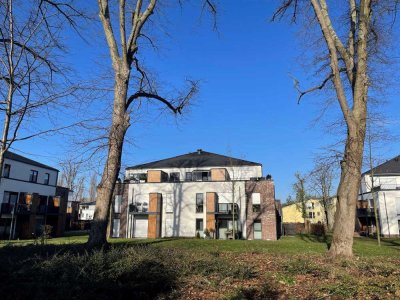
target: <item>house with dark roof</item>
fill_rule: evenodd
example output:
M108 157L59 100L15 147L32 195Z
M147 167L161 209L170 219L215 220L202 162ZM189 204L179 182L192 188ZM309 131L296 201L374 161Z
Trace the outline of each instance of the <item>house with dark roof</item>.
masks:
M400 235L400 156L397 156L377 166L371 170L366 171L362 175L357 207L357 220L356 229L362 233L369 234L376 232L374 201L375 198L377 216L380 225L381 235L391 237Z
M112 228L110 232L113 237L134 238L189 237L201 236L220 239L263 239L276 240L278 231L274 182L270 175L263 177L261 164L254 162L209 152L199 149L194 152L126 168L124 181L117 183L112 213Z
M54 236L63 234L65 226L65 216L69 190L61 187L57 187L58 170L52 167L12 152L8 150L4 156L3 171L0 180L0 239L29 238L36 234L39 234L42 225L51 225L53 229L52 235Z

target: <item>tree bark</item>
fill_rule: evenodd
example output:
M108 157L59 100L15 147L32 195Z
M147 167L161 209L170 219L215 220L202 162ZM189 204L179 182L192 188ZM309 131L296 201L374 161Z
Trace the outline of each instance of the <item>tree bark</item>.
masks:
M114 96L114 103L112 121L112 126L109 135L109 150L102 177L100 183L97 188L96 208L88 242L88 248L100 248L107 244L107 229L110 213L110 209L115 186L120 169L124 138L127 130L130 126L129 121L129 114L127 114L125 106L127 95L130 72L128 68L119 67L120 71L116 73L115 77Z
M356 205L357 201L361 178L361 172L365 132L365 118L359 125L349 129L348 132L343 161L341 163L341 176L337 194L337 201L333 231L333 237L331 246L329 250L329 254L334 257L352 257L352 251L353 239L355 224Z

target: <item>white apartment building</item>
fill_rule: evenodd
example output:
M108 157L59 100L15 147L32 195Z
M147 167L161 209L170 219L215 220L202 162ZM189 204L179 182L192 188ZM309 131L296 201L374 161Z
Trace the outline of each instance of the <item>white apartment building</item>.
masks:
M4 156L3 170L0 185L0 201L1 205L0 214L0 236L3 238L31 238L34 233L38 231L39 227L45 223L53 226L58 235L62 233L64 229L59 217L64 213L60 197L55 196L59 193L65 194L69 194L61 188L57 188L58 170L49 166L9 151Z
M81 221L89 221L93 220L95 210L96 202L97 201L92 201L94 202L83 202L79 204L78 220Z
M271 176L262 177L262 164L208 152L199 149L195 152L131 167L126 168L124 182L117 184L113 216L113 226L112 235L116 237L137 238L188 237L203 236L206 229L211 232L211 237L222 239L231 238L235 232L235 238L256 239L277 239L277 231L274 186Z
M375 195L381 232L385 236L400 236L400 156L398 156L378 166L373 169L373 186L370 170L362 174L362 177L357 209L357 214L359 222L360 230L370 233L375 231L374 227L375 223L373 199L373 194Z

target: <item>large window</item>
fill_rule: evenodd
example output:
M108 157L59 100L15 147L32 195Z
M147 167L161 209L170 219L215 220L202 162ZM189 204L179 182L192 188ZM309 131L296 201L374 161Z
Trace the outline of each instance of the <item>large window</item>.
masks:
M45 185L49 185L50 175L49 173L45 173L44 183Z
M254 231L254 239L262 239L262 231L261 220L255 220L253 225Z
M3 175L5 178L9 178L10 174L11 165L9 164L5 164L4 166L4 170Z
M178 172L171 172L170 174L169 181L172 182L179 182L180 180L180 173Z
M39 172L35 170L31 170L30 177L29 176L29 181L35 183L37 182L38 173Z
M203 194L201 193L197 193L196 196L196 213L203 213L203 209L204 203L203 198Z
M193 181L210 181L211 179L210 171L193 171Z
M203 231L203 219L196 219L196 232L202 233Z

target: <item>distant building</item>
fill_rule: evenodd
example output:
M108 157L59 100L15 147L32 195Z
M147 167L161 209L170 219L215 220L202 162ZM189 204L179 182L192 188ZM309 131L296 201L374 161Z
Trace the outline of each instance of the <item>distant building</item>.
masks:
M68 189L57 187L58 170L54 168L9 151L5 153L2 176L0 184L0 201L1 205L0 214L0 236L2 239L29 238L39 234L43 225L51 225L53 229L52 236L59 236L63 234L65 226L65 216L68 194Z
M394 237L400 235L400 155L374 168L373 173L374 183L372 187L371 169L362 174L361 184L359 194L357 206L357 220L356 229L363 234L370 234L376 232L373 198L374 193L377 204L378 219L379 221L382 235Z
M199 149L195 152L127 168L125 172L126 181L117 184L112 216L112 237L132 238L187 237L204 236L204 230L211 232L211 237L222 239L228 239L233 238L233 232L236 238L274 240L278 239L277 211L275 204L275 191L274 182L270 176L262 177L262 164L208 152Z
M92 201L94 202L85 202L79 203L79 209L78 220L81 221L92 221L94 217L94 214L96 205L96 201Z
M309 221L311 223L320 223L325 224L325 215L323 206L318 199L308 199L305 204L305 212L304 210L305 215L303 215L303 209L301 203L296 203L284 204L282 208L283 219L283 223L305 223L305 221Z

